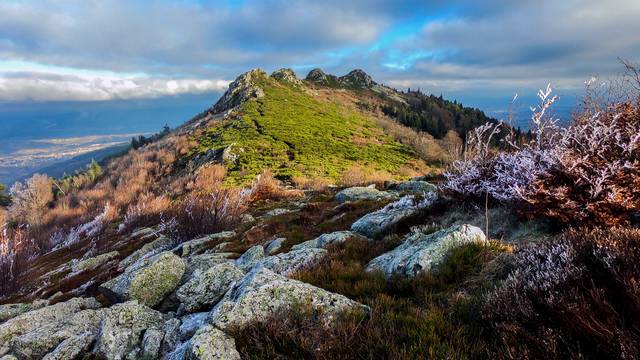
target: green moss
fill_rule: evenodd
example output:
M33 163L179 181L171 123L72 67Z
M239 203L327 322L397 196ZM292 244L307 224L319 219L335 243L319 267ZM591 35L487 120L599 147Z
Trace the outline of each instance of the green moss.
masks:
M241 108L241 115L234 119L228 119L211 128L197 140L199 145L191 155L207 152L212 149L220 150L234 144L232 152L239 157L235 163L228 165L228 181L237 184L247 183L264 170L271 168L277 178L284 179L302 175L336 179L340 173L352 166L358 164L377 170L396 174L400 167L417 158L412 149L395 141L391 137L382 134L373 121L354 111L334 103L319 100L297 87L265 77L256 82L265 92L265 97L244 103Z

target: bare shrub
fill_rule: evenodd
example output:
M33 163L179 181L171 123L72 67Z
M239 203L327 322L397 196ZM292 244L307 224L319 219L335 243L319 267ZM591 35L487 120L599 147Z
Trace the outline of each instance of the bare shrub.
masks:
M375 119L376 123L385 130L385 133L390 135L397 141L413 148L421 159L431 162L448 162L451 157L447 152L433 136L426 132L420 132L402 125L391 119L385 116L377 116ZM453 139L449 138L447 143Z
M48 176L40 174L36 174L24 182L16 182L11 189L11 195L13 199L13 204L9 207L12 216L19 221L26 222L33 225L41 223L42 216L49 203L53 201L52 182Z
M251 201L266 200L274 200L292 197L300 197L305 194L299 190L293 189L283 189L282 185L279 180L275 179L271 171L266 170L257 177L252 186L250 192Z
M329 187L330 183L327 179L316 177L311 178L302 176L295 176L292 180L295 187L299 189L305 190L309 190L319 192L323 192Z
M226 174L226 170L223 165L217 164L201 166L197 172L195 181L188 187L193 191L198 192L210 192L219 187L224 179Z
M373 184L380 186L384 186L384 183L392 179L392 175L387 172L374 170L361 165L354 165L342 172L338 181L338 185L346 187L361 186L367 186Z
M497 333L511 353L496 355L505 358L601 358L621 359L632 358L640 352L640 330L636 325L640 319L640 230L613 228L615 229L571 230L558 239L516 253L512 271L501 287L489 294L483 308L484 317L492 323Z

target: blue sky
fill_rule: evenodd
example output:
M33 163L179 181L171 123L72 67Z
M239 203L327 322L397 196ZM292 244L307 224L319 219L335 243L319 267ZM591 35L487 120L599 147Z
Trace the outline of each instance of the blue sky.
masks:
M0 101L78 101L160 97L168 95L220 91L238 74L256 66L270 71L283 67L293 67L302 77L315 66L339 75L361 67L378 81L397 88L416 88L486 107L509 101L516 92L526 96L551 81L560 93L574 98L582 89L584 80L596 73L605 79L621 72L617 57L640 62L640 0L611 0L515 1L501 0L405 1L361 0L345 1L285 0L165 1L65 0L21 1L5 0L0 3Z

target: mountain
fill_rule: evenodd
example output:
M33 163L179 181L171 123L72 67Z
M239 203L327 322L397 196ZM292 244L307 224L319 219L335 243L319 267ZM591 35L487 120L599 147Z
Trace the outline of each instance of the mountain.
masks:
M619 130L619 138L591 140L591 116L560 134L585 141L555 141L556 151L537 150L529 143L516 151L503 152L498 148L467 149L461 155L463 131L487 119L490 124L482 128L493 136L496 124L474 109L415 91L400 92L380 84L360 69L339 77L314 68L303 81L287 68L269 75L258 68L239 75L219 100L176 129L136 142L136 146L100 167L65 178L64 183L37 175L16 191L11 208L0 208L0 356L9 359L219 359L490 358L553 358L636 353L637 295L632 285L637 277L639 233L633 228L567 228L586 219L603 219L614 224L637 225L637 193L624 187L637 182L639 107L621 106L594 125ZM626 163L615 179L616 197L602 193L594 200L590 187L566 185L588 173L561 167L575 155L580 167L590 160L589 169ZM407 123L413 119L437 119L439 133L421 132L423 122ZM582 145L609 141L607 153L594 152ZM517 201L526 189L536 195L531 202ZM557 193L567 201L553 201Z

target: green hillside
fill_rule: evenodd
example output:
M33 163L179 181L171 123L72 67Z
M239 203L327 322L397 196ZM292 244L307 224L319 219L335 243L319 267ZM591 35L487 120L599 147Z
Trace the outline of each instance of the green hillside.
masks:
M370 119L356 111L337 104L315 98L304 84L270 77L263 73L251 79L252 84L264 90L264 96L246 101L240 106L238 114L224 119L213 126L197 139L199 145L193 155L205 153L213 149L219 151L231 146L229 151L237 160L226 162L230 181L237 183L249 182L265 169L271 169L276 177L287 180L295 176L319 177L333 180L350 167L356 165L362 165L373 170L384 171L397 175L400 168L418 160L412 149L395 141L387 135Z

